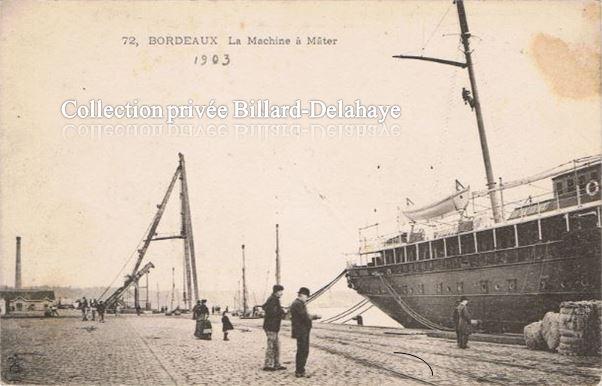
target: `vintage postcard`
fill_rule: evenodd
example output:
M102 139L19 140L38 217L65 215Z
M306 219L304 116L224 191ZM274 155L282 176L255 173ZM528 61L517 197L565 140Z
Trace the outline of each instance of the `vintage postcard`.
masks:
M601 4L599 0L217 1L4 1L0 2L0 356L2 384L176 384L241 385L509 384L592 385L600 383L602 311L601 273Z

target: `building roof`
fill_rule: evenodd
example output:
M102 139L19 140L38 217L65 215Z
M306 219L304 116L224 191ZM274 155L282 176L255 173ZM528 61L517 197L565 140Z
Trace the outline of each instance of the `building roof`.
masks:
M55 296L54 291L50 290L45 290L9 289L0 289L0 298L3 298L7 300L12 300L20 297L26 300L41 301L47 299L51 300L55 300Z

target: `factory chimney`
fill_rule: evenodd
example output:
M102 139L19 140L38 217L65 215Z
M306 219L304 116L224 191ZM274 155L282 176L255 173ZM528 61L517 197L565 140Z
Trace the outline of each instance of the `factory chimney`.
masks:
M21 270L21 237L17 235L16 240L16 261L15 282L15 289L21 289L22 287Z

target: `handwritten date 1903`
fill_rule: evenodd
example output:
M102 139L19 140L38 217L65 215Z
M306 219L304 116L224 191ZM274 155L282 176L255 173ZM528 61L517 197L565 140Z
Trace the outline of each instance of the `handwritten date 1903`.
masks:
M226 66L230 64L230 54L215 54L209 55L203 54L201 55L196 55L194 58L194 64L203 66L206 65L219 65Z

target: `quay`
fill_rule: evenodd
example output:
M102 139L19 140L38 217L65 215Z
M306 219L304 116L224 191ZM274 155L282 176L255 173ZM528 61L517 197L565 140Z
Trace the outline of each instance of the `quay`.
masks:
M302 384L309 385L358 385L381 384L416 385L510 384L589 385L598 384L600 380L600 357L571 357L547 352L531 351L524 346L472 341L468 350L459 350L452 340L429 337L423 331L316 323L312 332L308 371L312 378L294 378L295 341L290 338L290 324L285 320L281 334L281 360L288 370L273 372L262 371L266 339L261 327L262 320L231 318L236 330L230 334L230 341L222 341L219 317L213 315L213 341L196 340L193 336L194 324L189 315L168 317L161 315L107 315L105 323L82 322L77 312L56 318L0 319L2 372L2 383L23 384L229 384L270 385Z

